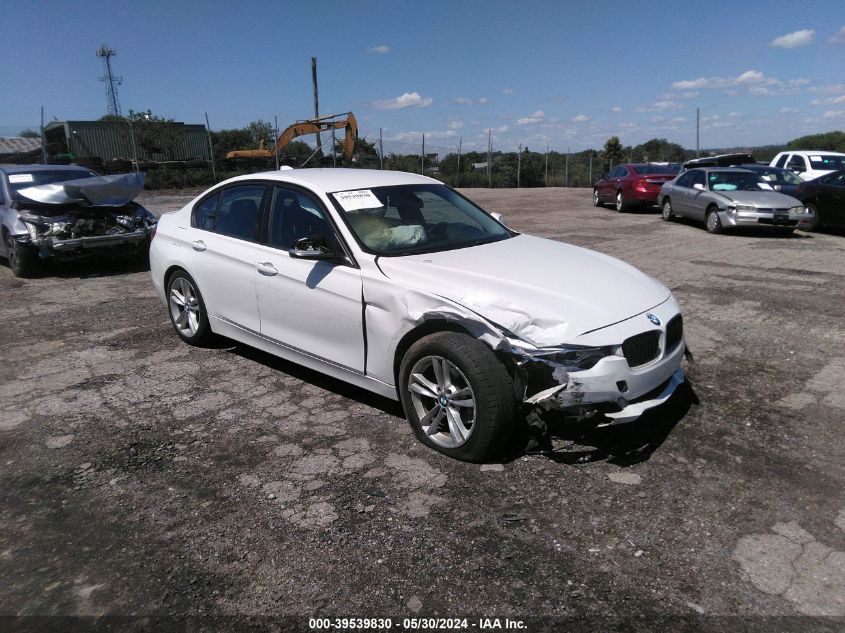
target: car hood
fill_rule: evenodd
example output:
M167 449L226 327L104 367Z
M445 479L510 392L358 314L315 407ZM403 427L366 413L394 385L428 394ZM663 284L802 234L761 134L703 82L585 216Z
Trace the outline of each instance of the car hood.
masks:
M757 207L770 208L785 208L796 206L796 200L790 196L774 191L740 191L726 191L712 192L731 200L736 203L742 204L753 205Z
M378 265L386 276L403 286L445 298L459 304L532 344L541 347L569 342L577 336L624 320L641 313L665 301L671 294L664 285L624 262L597 252L555 241L527 235L519 236L488 244L448 251L407 256L379 258Z
M127 204L143 191L145 175L141 173L132 173L83 178L42 185L38 185L20 189L17 194L28 200L43 204L59 205L80 203L95 206L110 206L119 207Z

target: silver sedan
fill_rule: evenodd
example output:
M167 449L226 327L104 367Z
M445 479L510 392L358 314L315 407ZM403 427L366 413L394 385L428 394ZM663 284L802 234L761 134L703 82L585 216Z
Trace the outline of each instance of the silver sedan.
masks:
M689 170L662 186L658 199L663 219L668 221L678 217L685 217L704 222L707 232L720 233L729 228L738 227L773 227L784 233L790 233L801 224L811 220L802 204L795 198L775 191L760 175L749 170L740 168L698 168Z

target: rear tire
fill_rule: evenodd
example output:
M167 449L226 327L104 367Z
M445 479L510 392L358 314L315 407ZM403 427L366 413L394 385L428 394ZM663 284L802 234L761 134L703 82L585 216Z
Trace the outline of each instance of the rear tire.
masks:
M463 333L443 332L425 336L410 347L402 361L399 374L400 397L409 423L414 433L421 443L450 457L469 462L482 462L493 458L501 453L512 435L516 416L516 401L513 383L504 366L496 357L488 346Z
M15 276L21 278L28 278L36 276L40 268L40 263L38 254L34 247L28 244L21 243L14 239L11 235L7 234L5 237L7 253L7 258L10 268Z
M724 232L723 227L718 215L716 207L711 207L707 209L705 220L705 227L708 233L715 234L720 234Z
M604 207L604 203L601 201L598 190L594 188L593 193L593 205L596 207Z
M617 192L615 206L617 212L622 213L628 210L629 205L624 199L623 195L621 191Z

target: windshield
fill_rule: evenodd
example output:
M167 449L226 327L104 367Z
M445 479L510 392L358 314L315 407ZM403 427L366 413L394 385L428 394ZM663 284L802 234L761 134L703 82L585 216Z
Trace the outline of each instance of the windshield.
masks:
M638 175L665 174L673 175L678 173L680 167L676 165L664 165L646 164L644 165L634 165L633 168Z
M797 185L804 181L800 177L793 172L788 170L774 169L770 170L761 171L763 179L775 184L784 185Z
M763 190L772 191L771 185L763 180L758 174L751 172L724 172L712 171L708 173L709 187L711 191L758 191Z
M818 170L837 170L845 168L845 156L827 155L809 155L811 169Z
M331 193L334 203L364 250L379 255L401 255L448 250L507 239L513 234L478 207L446 186L439 184L419 184L379 187Z
M23 196L18 193L20 189L36 186L92 177L98 177L96 173L90 171L72 170L60 170L41 170L28 173L8 173L6 176L10 190L11 196L14 200L24 200Z

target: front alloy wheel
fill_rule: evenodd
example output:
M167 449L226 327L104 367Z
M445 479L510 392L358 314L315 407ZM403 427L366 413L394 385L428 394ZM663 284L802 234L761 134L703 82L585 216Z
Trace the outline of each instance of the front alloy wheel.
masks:
M717 211L715 208L710 208L707 212L705 220L706 231L713 234L719 234L723 232L723 227Z
M417 438L424 444L451 457L470 462L486 461L501 453L512 434L517 410L514 384L504 365L487 345L466 334L454 332L440 332L425 336L412 345L404 355L399 372L399 394L409 423Z
M177 271L171 277L168 286L168 303L171 322L177 334L186 342L193 345L200 345L210 337L210 328L202 298L193 281L184 271Z
M410 396L415 412L423 431L432 442L444 448L457 448L464 445L469 439L474 429L475 417L475 397L469 382L460 369L448 360L438 356L426 356L417 361L411 370L409 385Z
M671 221L675 219L675 215L672 209L670 199L668 198L664 200L662 207L662 219L665 221Z
M624 199L621 191L619 191L616 196L616 200L615 207L617 212L624 212L627 208L627 204Z
M7 259L11 270L16 277L25 278L32 277L36 275L38 271L39 263L38 254L34 247L19 242L10 235L6 234L6 241Z
M599 193L597 189L594 189L592 198L593 200L593 205L596 207L600 207L604 206L600 198Z

